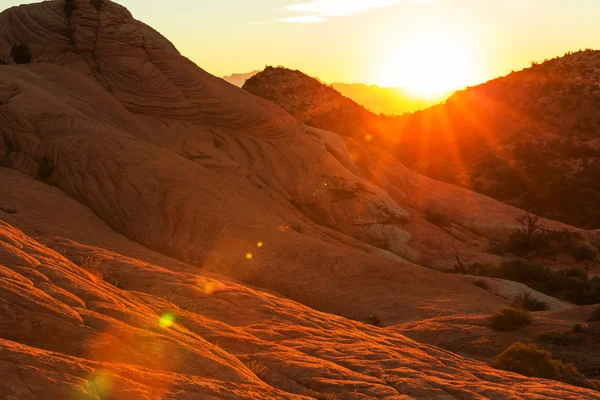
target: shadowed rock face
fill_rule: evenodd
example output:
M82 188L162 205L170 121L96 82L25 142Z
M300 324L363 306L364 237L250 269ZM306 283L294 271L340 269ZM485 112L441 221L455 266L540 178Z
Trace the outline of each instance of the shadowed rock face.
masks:
M14 42L28 43L34 57L34 64L0 66L0 161L0 208L0 299L0 365L10 378L0 382L0 394L8 398L61 398L110 395L116 398L299 398L308 388L346 398L474 397L483 390L497 397L524 395L593 399L594 393L555 383L539 382L499 372L440 350L295 303L282 295L318 309L361 320L376 315L385 324L447 314L489 312L505 301L458 279L412 264L450 261L456 235L463 239L455 245L470 259L490 257L481 251L488 239L506 235L519 211L475 194L413 174L387 155L329 132L305 127L280 108L213 77L182 57L166 39L134 18L122 7L109 1L100 12L81 0L69 21L59 1L11 8L0 14L0 55ZM423 213L432 207L452 214L454 226L444 231L424 221ZM225 275L259 287L263 291L228 280Z

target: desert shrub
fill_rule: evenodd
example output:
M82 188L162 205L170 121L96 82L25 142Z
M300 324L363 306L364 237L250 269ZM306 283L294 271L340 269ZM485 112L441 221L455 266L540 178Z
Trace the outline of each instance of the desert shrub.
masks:
M567 254L571 255L576 261L583 262L588 261L592 261L596 260L598 255L596 251L592 247L582 245L574 247L568 249Z
M499 279L500 278L524 283L529 286L530 283L545 282L552 278L553 274L550 268L536 264L516 260L503 263L499 271L497 271Z
M517 341L503 352L494 358L491 362L491 366L498 369L509 371L521 374L526 376L552 379L557 375L552 361L551 352L538 349L535 344L531 344L527 345Z
M571 231L566 229L558 230L551 230L545 229L539 221L539 217L527 214L516 219L520 227L511 234L505 243L496 243L490 247L489 252L493 254L502 255L509 253L522 257L537 256L542 256L553 257L560 253L569 255L578 262L593 261L598 257L595 249L585 243L583 237L580 233Z
M24 44L16 44L12 46L10 54L13 60L17 64L29 64L32 60L32 55L28 45Z
M511 305L514 308L530 311L544 311L548 310L548 306L543 302L538 300L529 292L520 292L513 301Z
M8 65L12 64L12 59L10 56L4 55L2 56L0 56L0 65Z
M54 161L49 157L45 156L40 160L38 170L38 178L42 180L45 180L49 179L54 171L55 167Z
M105 5L105 0L90 0L90 4L97 10L102 10Z
M259 379L264 380L267 370L264 364L261 362L257 360L251 360L247 365L247 366Z
M588 279L587 273L580 269L573 269L554 271L545 266L518 260L503 263L500 267L478 264L467 265L465 270L460 269L455 271L459 273L504 279L522 283L542 293L581 305L595 304L600 303L600 278Z
M517 373L527 376L555 380L565 382L570 384L598 390L597 383L586 379L573 365L563 363L562 361L553 359L552 354L548 351L540 349L534 344L527 345L519 342L517 342L493 359L490 364L494 368Z
M581 333L585 333L585 328L580 324L574 324L572 328L572 333L577 334Z
M66 15L70 18L75 10L77 9L77 6L74 0L65 0L64 3L64 11Z
M377 327L381 326L382 322L380 318L376 316L369 316L364 322L370 325L377 326Z
M88 272L97 278L102 279L103 279L103 275L101 270L100 269L101 260L91 257L87 257L82 260L80 267Z
M489 290L489 286L487 282L485 280L481 279L478 279L474 281L473 284L478 287L485 290Z
M502 309L490 317L489 320L490 327L495 330L502 331L513 331L523 326L529 325L533 322L531 315L528 311L509 307Z
M579 268L570 268L559 271L560 274L566 276L564 277L578 278L583 280L587 280L588 279L588 275L587 274L583 269Z
M578 232L574 232L566 229L560 230L546 230L544 239L547 243L547 246L557 249L561 252L569 255L579 262L592 261L596 259L597 255L595 250L589 246L583 243L584 239L582 235Z
M497 252L502 252L502 254L508 253L523 257L528 257L532 255L539 255L552 256L556 254L551 250L553 250L545 239L544 233L540 232L529 239L525 239L518 233L514 232L509 237L506 243L499 243L493 248Z
M425 219L429 222L439 227L444 227L449 225L451 221L448 217L441 213L437 211L433 210L430 209L425 212Z
M593 311L593 312L589 320L589 321L593 322L596 321L600 321L600 306Z
M568 334L564 332L552 331L543 331L538 335L538 339L544 342L555 345L562 346L569 344L570 340Z

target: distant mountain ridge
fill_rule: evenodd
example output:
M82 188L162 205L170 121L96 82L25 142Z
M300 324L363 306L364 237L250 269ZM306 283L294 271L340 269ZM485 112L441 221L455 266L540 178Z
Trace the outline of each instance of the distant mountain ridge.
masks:
M600 228L600 200L600 51L587 50L568 54L540 64L533 63L532 67L454 94L444 103L409 115L390 117L374 114L334 90L299 72L271 67L247 81L244 88L281 106L297 118L310 125L363 140L367 140L393 154L412 170L446 182L457 184L526 210L584 228ZM563 195L567 189L570 196Z
M244 84L246 80L250 78L260 72L260 70L256 70L248 73L234 73L230 75L226 76L223 77L223 79L232 84L241 88Z
M400 88L394 87L382 87L375 85L368 85L360 83L336 83L331 83L331 86L345 96L350 98L376 114L397 115L413 112L427 108L439 103L446 99L443 96L438 99L428 99L423 97L413 96ZM448 93L446 97L452 94Z

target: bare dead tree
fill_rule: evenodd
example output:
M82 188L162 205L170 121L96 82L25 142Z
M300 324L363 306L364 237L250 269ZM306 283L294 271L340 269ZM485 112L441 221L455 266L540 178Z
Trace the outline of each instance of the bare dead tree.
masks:
M462 274L466 274L468 272L468 268L465 266L460 257L458 250L454 244L453 243L453 248L455 256L457 263L454 267L457 272Z
M543 229L543 225L539 221L539 216L527 213L527 214L517 218L516 221L520 226L517 231L519 236L522 241L528 245L531 244L533 238L536 233L541 233Z

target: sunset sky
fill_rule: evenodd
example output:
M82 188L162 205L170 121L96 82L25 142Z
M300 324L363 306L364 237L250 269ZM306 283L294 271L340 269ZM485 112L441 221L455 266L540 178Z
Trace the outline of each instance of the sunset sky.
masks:
M247 72L263 68L267 65L282 65L305 72L329 82L359 82L389 86L403 86L423 94L475 84L528 66L532 60L538 61L583 48L600 48L600 0L277 0L221 0L217 1L179 0L120 0L138 18L151 25L173 41L180 51L211 73L221 76L235 72ZM22 2L13 0L0 0L3 9Z

